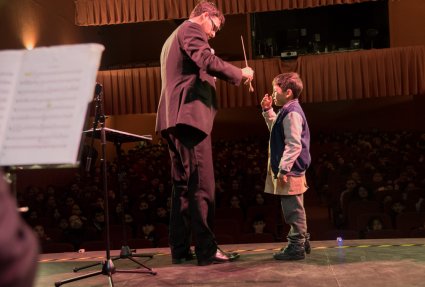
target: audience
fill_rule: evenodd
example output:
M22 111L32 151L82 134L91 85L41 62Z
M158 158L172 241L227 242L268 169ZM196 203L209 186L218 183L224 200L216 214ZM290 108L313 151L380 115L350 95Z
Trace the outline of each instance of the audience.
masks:
M336 229L345 229L349 220L347 212L348 205L355 201L375 201L379 203L377 212L384 212L391 216L394 225L387 228L396 228L395 223L398 216L405 212L425 212L425 134L404 131L400 132L359 132L321 133L312 136L311 153L313 158L311 168L307 175L310 188L329 209L329 219ZM134 236L150 239L154 247L161 238L154 232L156 224L169 225L170 176L168 172L169 158L166 147L161 142L157 144L144 143L121 155L119 175L116 159L108 163L108 198L111 223L121 224L123 213L127 223L132 227ZM36 230L41 240L47 240L48 236L42 235L42 229L55 228L62 231L62 239L72 243L77 250L82 241L99 240L105 224L104 211L106 207L102 188L100 167L95 167L88 173L83 171L75 176L74 181L64 186L48 186L44 187L30 186L21 194L16 195L21 205L29 204L30 210L25 216L26 221ZM276 206L273 198L267 198L263 193L265 170L267 158L264 152L267 148L267 139L249 138L235 141L218 140L214 143L213 152L215 158L216 198L217 208L240 208L246 218L250 208L266 206ZM252 230L259 233L266 228L266 220L253 221ZM380 225L376 219L366 230L375 230ZM365 230L358 230L359 234Z

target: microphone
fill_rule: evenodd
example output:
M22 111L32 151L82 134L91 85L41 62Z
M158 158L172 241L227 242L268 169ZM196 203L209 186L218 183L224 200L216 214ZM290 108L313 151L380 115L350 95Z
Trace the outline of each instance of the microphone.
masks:
M102 84L96 82L95 90L95 94L98 95L102 92L103 86Z
M102 92L103 86L103 85L97 82L96 81L95 90L95 100L97 104L96 103L95 122L95 126L97 125L98 115L97 109L100 102L101 101L100 96ZM90 172L91 167L92 155L92 150L90 149L86 158L86 161L85 170L87 173ZM93 147L93 139L90 147L91 148ZM95 127L93 127L93 132L95 131Z
M86 162L86 168L85 170L87 173L90 172L91 165L91 161L92 159L90 154L88 157L87 155Z

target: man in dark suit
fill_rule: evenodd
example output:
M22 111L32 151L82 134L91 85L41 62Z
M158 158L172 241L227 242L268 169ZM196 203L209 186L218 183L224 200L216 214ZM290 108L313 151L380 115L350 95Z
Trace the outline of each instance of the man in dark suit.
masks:
M17 206L11 195L10 190L5 180L2 172L0 170L0 261L0 286L15 287L29 287L33 285L36 268L38 252L38 244L32 231L23 221L17 211Z
M189 19L180 25L165 42L161 54L161 67L162 89L157 114L156 130L167 140L172 164L171 172L173 183L172 201L169 238L173 263L177 264L193 258L190 248L192 231L196 238L195 252L199 265L226 262L236 259L239 255L226 253L218 248L212 228L214 210L215 186L210 136L217 107L215 87L215 77L239 86L243 79L252 80L253 70L248 67L241 69L215 56L208 42L218 31L224 23L224 16L211 1L201 0L192 11Z

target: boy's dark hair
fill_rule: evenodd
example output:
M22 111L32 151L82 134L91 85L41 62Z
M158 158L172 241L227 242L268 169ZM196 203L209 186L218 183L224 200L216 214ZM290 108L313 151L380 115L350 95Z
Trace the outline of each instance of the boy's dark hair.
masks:
M284 91L291 89L293 94L294 98L299 98L300 95L303 89L303 85L302 81L300 77L297 73L293 72L289 72L291 73L286 73L280 74L275 77L272 82L273 85L277 85Z

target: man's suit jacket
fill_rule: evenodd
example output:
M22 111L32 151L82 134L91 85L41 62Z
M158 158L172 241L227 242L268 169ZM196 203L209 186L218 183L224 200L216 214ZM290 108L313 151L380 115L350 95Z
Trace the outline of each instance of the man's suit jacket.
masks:
M200 25L186 20L172 33L163 46L161 54L161 67L162 89L157 114L156 131L162 133L166 132L174 135L184 144L189 147L194 146L211 133L213 122L217 109L217 103L215 89L215 77L229 82L235 85L239 85L242 79L241 69L222 60L213 54L206 34Z

